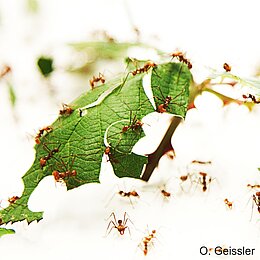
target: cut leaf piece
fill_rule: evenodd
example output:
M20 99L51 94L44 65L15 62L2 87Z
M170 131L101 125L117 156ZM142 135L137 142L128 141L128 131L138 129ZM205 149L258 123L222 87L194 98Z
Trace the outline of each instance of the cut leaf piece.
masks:
M12 229L0 228L0 237L4 235L13 234L16 232Z

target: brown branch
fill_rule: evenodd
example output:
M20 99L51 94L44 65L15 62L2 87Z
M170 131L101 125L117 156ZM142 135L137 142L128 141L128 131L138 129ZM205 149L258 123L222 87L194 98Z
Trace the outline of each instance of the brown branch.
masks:
M171 121L171 123L166 132L160 144L156 150L156 151L151 154L148 155L148 162L146 166L145 170L141 177L142 180L147 181L149 180L152 174L152 173L157 166L161 157L162 157L169 146L170 144L171 146L171 139L174 132L179 124L182 120L183 119L179 116L174 116Z

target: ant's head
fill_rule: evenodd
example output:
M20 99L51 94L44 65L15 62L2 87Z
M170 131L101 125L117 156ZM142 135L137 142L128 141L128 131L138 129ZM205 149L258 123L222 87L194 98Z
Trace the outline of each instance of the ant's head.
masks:
M121 225L122 224L122 220L118 220L118 224Z

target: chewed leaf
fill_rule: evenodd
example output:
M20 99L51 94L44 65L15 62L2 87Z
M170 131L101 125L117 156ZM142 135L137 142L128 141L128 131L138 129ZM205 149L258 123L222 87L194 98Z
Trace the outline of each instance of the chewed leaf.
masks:
M58 118L52 125L40 129L35 139L36 144L35 148L36 154L34 163L23 177L24 189L22 196L8 207L0 211L0 217L4 223L26 220L30 223L35 220L39 221L42 217L43 212L33 212L29 210L28 205L29 198L41 180L47 176L53 176L53 181L63 183L69 190L87 183L99 182L99 177L102 158L105 151L108 159L112 164L116 175L120 177L130 177L139 178L147 158L132 153L132 149L136 142L144 135L141 120L146 114L155 111L143 88L143 77L146 71L136 75L128 74L100 86L83 94L69 105L64 104ZM179 91L178 99L184 103L179 113L185 114L187 89L190 81L191 75L187 68L179 64L171 63L157 66L156 72L152 74L152 87L155 94L159 96L158 85L168 96Z

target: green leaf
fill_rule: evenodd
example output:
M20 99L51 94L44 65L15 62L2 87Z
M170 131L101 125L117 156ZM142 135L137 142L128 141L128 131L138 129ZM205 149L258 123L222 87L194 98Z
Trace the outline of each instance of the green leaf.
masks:
M34 163L23 177L24 189L22 197L0 212L0 217L4 223L26 220L30 223L33 219L39 221L42 217L43 212L33 212L28 209L28 199L43 178L52 175L56 176L56 180L65 183L68 189L72 189L87 183L99 182L99 177L102 158L106 150L106 158L112 163L116 175L120 177L130 177L139 178L144 165L147 161L146 157L132 153L132 149L136 142L144 135L140 120L154 109L144 91L142 83L143 77L146 73L138 74L134 76L130 73L127 77L121 77L93 89L82 95L69 105L64 105L59 117L50 127L40 130L37 136L36 155ZM186 95L191 75L188 69L180 64L170 63L157 66L156 73L152 73L152 86L156 85L153 89L157 95L158 85L166 94L179 93L181 88L185 86L185 90L178 97ZM168 108L176 108L172 103ZM185 109L181 109L182 115ZM182 100L186 100L186 96Z
M168 63L160 66L152 72L151 83L155 100L157 111L160 111L160 106L164 108L168 112L185 117L189 100L189 87L191 83L192 77L190 72L188 68L185 64L181 63ZM169 103L164 104L168 96Z
M9 97L12 107L14 107L16 102L16 96L13 86L9 83L7 83L9 92Z
M54 70L53 65L53 59L49 57L45 57L41 56L43 57L38 58L37 63L38 66L40 71L44 77L48 77L53 71Z
M12 229L0 228L0 237L4 235L10 234L14 234L16 232Z

